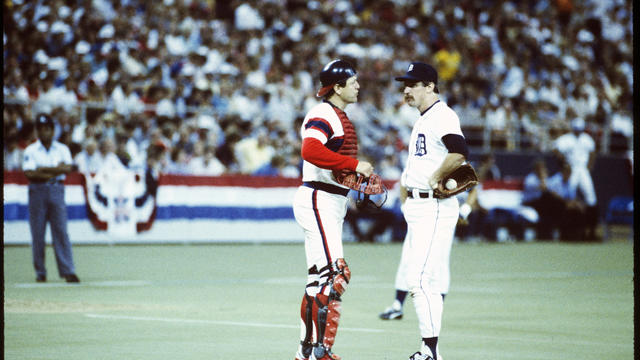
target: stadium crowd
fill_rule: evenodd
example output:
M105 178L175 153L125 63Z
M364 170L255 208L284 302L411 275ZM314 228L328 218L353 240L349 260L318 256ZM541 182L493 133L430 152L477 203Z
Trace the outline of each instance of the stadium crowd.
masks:
M82 170L96 171L108 157L136 170L151 166L164 173L215 175L229 173L299 176L299 125L306 111L317 102L318 72L330 59L345 58L356 65L361 85L359 102L346 109L358 130L363 154L369 155L384 178L398 178L415 111L405 105L392 76L403 73L409 61L417 59L433 63L439 71L442 97L460 115L463 129L485 128L508 149L516 148L515 141L527 142L533 150L548 151L551 140L568 129L571 118L585 118L588 132L598 139L605 130L633 138L632 0L453 1L443 2L423 0L347 1L267 0L263 1L165 0L79 0L6 0L3 8L4 111L4 170L20 169L21 151L35 139L33 121L36 113L50 113L57 120L56 137L70 147Z

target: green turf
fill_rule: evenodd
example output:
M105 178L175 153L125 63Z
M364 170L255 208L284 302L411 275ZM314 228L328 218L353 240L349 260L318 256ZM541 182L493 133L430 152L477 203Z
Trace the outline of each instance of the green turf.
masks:
M79 246L74 247L77 271L83 283L76 286L64 284L57 276L52 249L47 249L49 283L36 286L28 247L4 247L5 314L4 353L6 359L155 359L292 359L298 342L299 302L306 281L303 244L292 245ZM440 347L444 359L563 359L633 359L633 262L632 245L626 241L605 244L577 245L550 243L512 244L455 244L452 253L452 286L446 301ZM404 320L385 322L376 317L393 299L393 282L401 248L399 244L346 244L345 251L353 276L343 302L343 317L334 350L345 359L407 359L419 346L417 323L411 299L407 299Z

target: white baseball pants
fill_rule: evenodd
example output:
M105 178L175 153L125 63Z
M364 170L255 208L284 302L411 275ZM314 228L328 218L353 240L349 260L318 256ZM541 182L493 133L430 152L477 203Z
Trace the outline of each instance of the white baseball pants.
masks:
M403 209L408 226L408 232L406 241L408 241L407 260L407 287L412 296L418 319L421 337L425 338L438 337L440 332L443 308L443 300L442 295L448 292L450 279L449 272L449 259L456 225L459 213L459 204L455 196L447 199L417 199L409 198L405 203Z
M317 269L321 269L339 258L343 258L342 232L344 220L347 210L347 204L348 198L344 196L313 189L305 186L300 186L295 194L293 205L294 215L299 225L303 228L305 236L305 250L308 269L315 265ZM313 296L312 291L308 291L309 295ZM309 279L311 283L314 279Z

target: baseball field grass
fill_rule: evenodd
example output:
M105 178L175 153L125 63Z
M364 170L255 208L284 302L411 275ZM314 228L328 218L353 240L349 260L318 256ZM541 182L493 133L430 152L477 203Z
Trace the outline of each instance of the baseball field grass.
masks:
M48 283L35 284L29 247L4 247L4 359L132 359L137 360L180 359L293 359L299 336L299 305L305 281L304 249L302 244L77 246L74 250L77 272L83 283L69 286L58 278L52 248L47 248ZM614 241L603 244L525 243L489 244L454 244L451 262L452 277L451 290L446 299L440 350L445 360L482 359L609 360L634 359L633 245L627 241ZM406 360L419 346L417 323L412 301L408 297L403 320L381 321L377 315L393 301L395 272L400 256L401 244L365 244L345 243L345 253L353 275L347 292L343 298L343 314L334 350L346 360L367 359Z

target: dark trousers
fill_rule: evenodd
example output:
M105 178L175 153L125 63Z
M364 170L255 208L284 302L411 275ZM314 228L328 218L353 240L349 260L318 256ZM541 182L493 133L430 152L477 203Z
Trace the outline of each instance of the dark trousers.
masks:
M536 210L539 216L539 219L536 228L537 235L539 239L551 239L553 230L558 229L563 219L562 219L565 209L565 205L564 201L548 191L542 193L540 198L526 203L523 205L530 206Z
M561 239L567 241L581 241L585 240L585 234L586 236L585 228L587 224L587 219L584 210L573 207L566 207L562 217L563 220L559 226Z
M64 199L64 184L54 183L56 184L30 184L28 189L29 193L29 199L28 203L29 211L29 222L32 238L32 254L35 271L38 276L46 276L45 257L45 253L46 245L45 241L46 225L50 223L53 245L59 274L62 278L67 275L75 274L71 243L67 231L67 211Z

